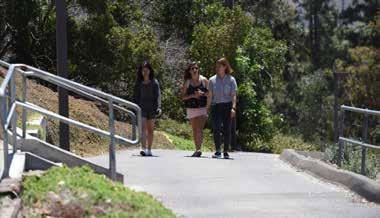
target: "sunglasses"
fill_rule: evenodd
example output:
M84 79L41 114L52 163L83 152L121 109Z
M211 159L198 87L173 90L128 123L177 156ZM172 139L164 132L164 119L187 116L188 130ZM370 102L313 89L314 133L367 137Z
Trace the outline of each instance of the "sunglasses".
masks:
M198 70L200 68L196 67L192 67L191 69L194 70Z

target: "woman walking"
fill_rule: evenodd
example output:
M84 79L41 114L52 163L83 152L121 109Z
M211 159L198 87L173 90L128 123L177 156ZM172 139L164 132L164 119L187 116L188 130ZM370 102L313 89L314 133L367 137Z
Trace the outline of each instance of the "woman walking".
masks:
M182 88L182 99L185 104L187 115L187 119L189 119L192 128L195 147L195 151L192 155L192 157L201 157L202 153L201 148L203 141L203 130L207 117L207 107L208 80L200 74L199 66L196 62L192 62L185 71L184 76L184 84Z
M139 153L143 156L152 156L151 150L153 141L154 131L154 126L155 118L161 114L161 98L160 89L158 81L154 78L154 71L149 63L150 62L145 61L138 69L134 91L134 102L140 106L142 114L142 138L141 136L142 151Z
M236 111L236 98L237 86L235 78L231 74L233 71L227 59L226 58L222 58L216 61L216 75L212 76L209 80L209 84L208 88L209 92L208 104L207 105L208 109L211 109L212 122L213 126L213 135L215 146L216 151L212 158L221 158L221 146L222 140L221 133L223 133L224 145L223 155L226 160L230 157L228 153L231 141L231 119L235 117ZM223 125L223 132L222 130Z

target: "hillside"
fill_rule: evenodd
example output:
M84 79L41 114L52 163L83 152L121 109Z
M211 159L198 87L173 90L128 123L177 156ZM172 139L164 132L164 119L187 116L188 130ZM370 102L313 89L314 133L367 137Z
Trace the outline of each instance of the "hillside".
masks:
M106 130L108 129L108 114L103 113L99 107L103 106L99 103L71 96L69 98L69 109L70 118L101 129ZM70 127L70 134L71 150L75 153L84 156L102 154L108 152L108 147L109 141L108 139L75 127ZM32 103L54 112L58 113L58 97L57 92L33 80L28 79L27 84L28 87L27 100ZM58 135L59 126L57 121L48 119L48 125L47 138L48 142L57 145L59 140ZM164 134L158 131L155 136L154 145L155 148L174 148L174 147ZM120 121L116 121L115 124L117 134L124 136L130 135L131 131L131 127L128 123ZM17 91L19 96L21 89L21 79L17 77ZM118 149L127 148L124 146L118 145ZM18 110L19 114L21 111L19 108Z

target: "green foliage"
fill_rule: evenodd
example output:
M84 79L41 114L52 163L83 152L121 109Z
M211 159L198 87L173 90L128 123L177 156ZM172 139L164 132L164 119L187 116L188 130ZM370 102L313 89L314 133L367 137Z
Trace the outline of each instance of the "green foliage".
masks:
M303 151L317 151L319 150L319 146L309 143L305 142L302 138L301 136L293 135L286 135L279 133L278 133L274 135L274 136L270 141L269 143L269 147L272 148L272 152L277 154L281 154L284 149L291 149Z
M76 52L72 55L70 63L71 77L83 83L97 86L106 91L108 91L127 98L131 98L138 66L145 60L149 60L156 71L159 72L160 66L163 59L161 50L155 33L151 27L143 25L141 18L141 10L137 7L136 3L132 4L122 1L105 1L104 6L92 8L88 3L82 3L89 11L88 18L81 20L77 20L76 24L78 29L77 34L73 36L75 44L77 42Z
M67 205L79 205L80 209L83 210L86 217L100 216L115 217L176 217L169 209L164 208L162 204L158 202L151 196L145 193L132 191L120 183L115 183L104 176L96 174L88 167L75 168L71 169L67 167L57 167L48 170L42 177L34 176L27 177L23 182L23 190L22 199L26 207L32 208L52 203L49 197L52 193L63 199ZM93 209L95 205L102 209L98 211ZM44 214L30 214L36 216L41 216ZM77 208L76 211L70 211L74 214L78 212Z
M180 97L179 92L181 91L177 90L174 90L170 88L165 88L162 90L162 109L167 117L175 120L184 122L185 120L186 113L183 102Z
M285 65L285 55L287 48L283 42L275 40L269 28L252 28L242 44L238 49L236 58L237 68L237 78L238 82L243 81L251 81L256 83L255 90L259 98L263 99L266 94L280 82L283 69Z
M348 75L344 85L345 91L347 93L347 97L346 101L351 105L360 107L364 105L365 107L372 108L380 108L379 95L378 80L380 77L380 49L372 47L356 47L349 50L349 59L345 62L341 61L337 61L338 69L343 72L346 72Z
M208 5L205 9L205 14L204 22L199 23L194 27L193 40L190 49L190 54L193 59L199 61L203 72L206 76L210 76L214 74L214 66L216 60L224 56L228 58L234 66L234 59L238 46L242 44L251 27L252 23L249 17L245 15L243 10L239 7L235 7L234 9L230 9L223 7L220 3Z
M99 0L95 1L82 0L78 1L67 1L68 18L67 22L68 40L68 66L70 78L82 83L100 88L105 91L110 92L126 98L130 98L137 68L143 60L149 60L159 74L163 58L156 34L151 27L143 24L143 13L137 1L123 1ZM1 56L10 57L10 61L26 63L46 70L55 73L56 69L55 27L56 23L54 1L44 1L40 0L32 1L7 1L0 6L8 13L5 21L9 29L6 34L1 34L1 41L7 41L0 49Z
M307 75L302 77L298 85L300 93L301 98L296 107L298 114L298 121L300 129L302 129L302 134L304 138L309 141L318 141L322 138L326 140L327 134L328 123L327 123L329 114L331 111L333 100L332 96L328 97L330 95L329 86L329 79L331 82L331 75L329 72L317 71L313 74Z
M342 168L356 173L361 173L361 151L360 147L349 145L347 144L344 148L344 159L342 163ZM380 170L378 160L377 160L380 154L378 151L369 149L367 150L366 167L366 176L370 178L374 179L379 171ZM338 150L339 148L338 144L328 144L325 150L325 154L326 158L330 163L337 164L339 154Z
M270 112L266 106L261 102L257 100L256 94L254 90L254 84L249 82L239 84L238 91L239 95L237 120L238 126L238 144L242 145L244 150L250 151L254 151L271 152L271 148L257 142L261 141L266 142L270 140L274 132L274 128L273 123L272 116Z
M307 33L307 43L310 54L311 60L313 64L314 70L321 69L328 67L332 67L335 59L335 52L332 40L337 23L338 14L337 10L330 1L326 0L301 0L300 5L305 11L303 18L308 21L310 25L309 25Z

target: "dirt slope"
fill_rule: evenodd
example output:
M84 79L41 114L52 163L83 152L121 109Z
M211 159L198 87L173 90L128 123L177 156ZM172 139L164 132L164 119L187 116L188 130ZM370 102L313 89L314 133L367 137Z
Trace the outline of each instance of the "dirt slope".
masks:
M69 110L70 118L104 130L108 130L108 114L103 113L100 109L100 104L95 102L70 96L69 99ZM71 150L76 153L84 156L102 154L108 152L108 147L109 141L108 139L72 126L70 130ZM33 80L28 79L27 84L28 88L27 101L35 104L54 112L58 112L58 97L57 92ZM57 121L48 119L48 129L47 140L51 143L56 145L58 144L59 126ZM155 136L154 147L161 148L173 148L173 146L163 133L157 132ZM127 136L131 134L131 126L126 122L117 121L115 123L117 134L124 136ZM17 77L17 88L18 96L20 96L21 78ZM118 146L118 148L126 148L123 146ZM2 79L0 75L0 83Z

